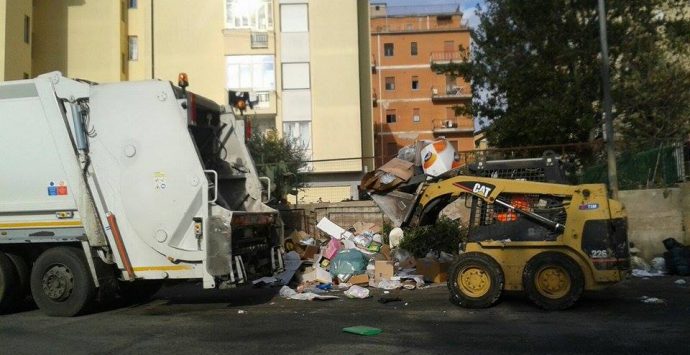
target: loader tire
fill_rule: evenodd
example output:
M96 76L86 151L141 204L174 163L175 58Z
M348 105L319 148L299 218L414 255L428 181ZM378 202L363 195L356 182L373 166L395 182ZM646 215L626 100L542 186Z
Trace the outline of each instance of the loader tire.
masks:
M16 301L21 301L26 298L30 291L30 276L31 270L29 265L24 257L20 255L12 253L6 253L6 254L12 262L15 268L17 275L17 290L14 297Z
M4 253L0 251L0 314L9 310L15 303L17 290L19 283L17 272L12 260Z
M564 254L555 252L546 252L534 256L527 264L523 272L523 286L525 291L532 302L541 308L547 310L563 310L569 308L579 299L583 292L584 286L584 276L578 264L569 257Z
M71 317L83 312L90 304L95 294L95 285L83 254L80 249L68 247L54 247L43 252L38 258L34 264L31 275L31 289L34 300L40 309L49 316Z
M504 276L500 265L491 257L485 254L476 252L468 252L460 255L458 260L451 268L447 285L450 293L450 299L452 303L467 308L484 308L489 307L496 303L500 297L504 286Z

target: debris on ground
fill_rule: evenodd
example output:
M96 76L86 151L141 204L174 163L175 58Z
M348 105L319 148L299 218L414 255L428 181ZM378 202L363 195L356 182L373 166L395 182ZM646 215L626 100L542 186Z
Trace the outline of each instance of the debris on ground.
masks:
M642 296L640 299L642 302L642 303L651 304L664 304L665 302L665 300L655 297Z
M686 283L687 282L683 279L679 279L673 282L676 284L679 285L685 285Z
M352 285L348 290L344 292L344 295L350 298L354 298L363 299L370 297L370 291L366 288L356 285Z
M393 302L398 302L402 301L402 299L398 297L390 296L383 296L378 299L379 304L380 303L385 304Z
M379 334L382 333L382 329L366 326L351 326L353 327L349 327L343 328L343 331L349 333L366 336L374 336Z
M299 293L287 286L283 286L279 292L280 296L288 299L301 300L326 300L339 299L339 297L337 296L320 295L312 292Z
M658 271L652 272L639 269L633 269L632 272L632 276L637 277L643 278L648 277L654 277L665 276L665 274L661 272L656 272Z
M244 314L248 313L244 310L238 310L238 312L236 313L240 314Z
M684 276L690 275L690 246L686 246L679 242L673 238L668 238L662 241L667 250L664 254L665 264L669 274Z

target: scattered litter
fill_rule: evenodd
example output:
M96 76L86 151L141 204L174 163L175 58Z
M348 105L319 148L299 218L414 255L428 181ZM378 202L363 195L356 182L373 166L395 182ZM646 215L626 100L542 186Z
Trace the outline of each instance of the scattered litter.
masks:
M666 273L666 266L665 259L662 257L656 257L651 260L650 265L652 269L658 272L661 272Z
M370 291L366 288L360 286L354 285L344 292L344 295L350 298L357 298L361 299L368 298L370 295Z
M400 243L403 238L404 234L403 230L401 228L397 227L391 230L389 234L389 245L391 249L396 248Z
M291 251L284 256L284 260L285 270L280 274L276 277L284 284L288 284L302 263L301 257L295 251Z
M665 302L665 300L655 297L642 296L640 299L643 303L650 304L664 304Z
M354 327L349 327L343 328L343 331L349 333L366 336L373 336L382 333L382 329L366 326L352 326Z
M335 296L320 295L310 292L303 293L299 293L292 289L287 286L283 286L279 292L280 296L288 299L303 300L326 300L339 299L339 297Z
M646 278L647 277L655 277L664 276L665 274L661 272L652 272L644 270L639 269L635 269L633 270L632 271L632 275L636 277Z
M262 278L251 281L254 286L269 285L274 283L278 281L278 279L274 277L262 277Z
M399 302L403 300L398 297L390 296L382 296L384 297L380 297L378 301L380 303L385 304L393 302Z
M676 284L679 285L685 285L686 283L687 282L683 279L679 279L673 282Z
M638 256L631 256L631 265L634 270L641 270L649 272L651 269L651 267L645 260Z
M382 280L378 282L377 287L378 288L386 290L392 290L397 289L401 287L401 285L400 281L384 280Z
M238 312L236 313L240 314L244 314L248 313L244 310L238 310Z
M391 291L386 290L382 293L387 294L391 293L389 292Z
M403 305L408 306L408 303L407 302Z

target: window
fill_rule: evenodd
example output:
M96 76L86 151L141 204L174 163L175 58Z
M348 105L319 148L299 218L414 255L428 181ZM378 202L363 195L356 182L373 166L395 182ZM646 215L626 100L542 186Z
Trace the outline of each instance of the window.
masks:
M304 4L283 4L280 8L281 16L280 14L281 24L281 32L309 32L308 19L308 5Z
M385 80L385 90L386 90L390 91L395 90L395 77L386 77Z
M418 76L412 76L412 80L411 85L412 90L415 91L419 90L419 80Z
M396 110L392 109L390 110L386 110L386 122L389 123L395 123L397 119L396 116Z
M420 109L418 108L414 108L413 111L412 118L413 122L420 122Z
M285 137L289 139L294 141L300 148L305 149L311 149L311 122L307 121L295 121L293 122L283 122L283 132Z
M273 28L273 9L272 0L226 0L226 28L235 29L246 29L267 30Z
M226 56L226 88L231 89L251 89L268 91L275 90L275 76L274 57L270 55L244 55L240 56Z
M412 56L416 56L418 55L418 51L417 42L411 42L411 54Z
M306 89L310 88L310 70L309 63L282 63L282 85L283 89Z
M129 0L129 8L132 9L136 9L138 7L137 0Z
M128 59L131 61L137 61L138 59L138 37L136 36L128 36Z
M30 43L30 35L31 31L30 18L29 16L24 16L24 36L23 38L25 43L28 44Z
M388 56L387 57L395 55L394 54L394 47L393 43L385 43L384 46L384 56Z

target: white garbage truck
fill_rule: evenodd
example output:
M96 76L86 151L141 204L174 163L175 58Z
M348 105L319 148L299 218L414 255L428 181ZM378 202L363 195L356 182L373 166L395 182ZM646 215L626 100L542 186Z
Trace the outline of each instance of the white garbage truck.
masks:
M273 274L282 268L283 229L278 212L262 203L262 184L246 147L243 121L235 118L231 109L165 81L149 81L100 84L65 78L57 71L33 79L0 83L0 312L10 310L14 304L30 295L42 311L52 316L72 316L84 311L97 296L119 292L124 297L144 297L152 295L165 280L201 280L204 288L232 287L257 277Z

